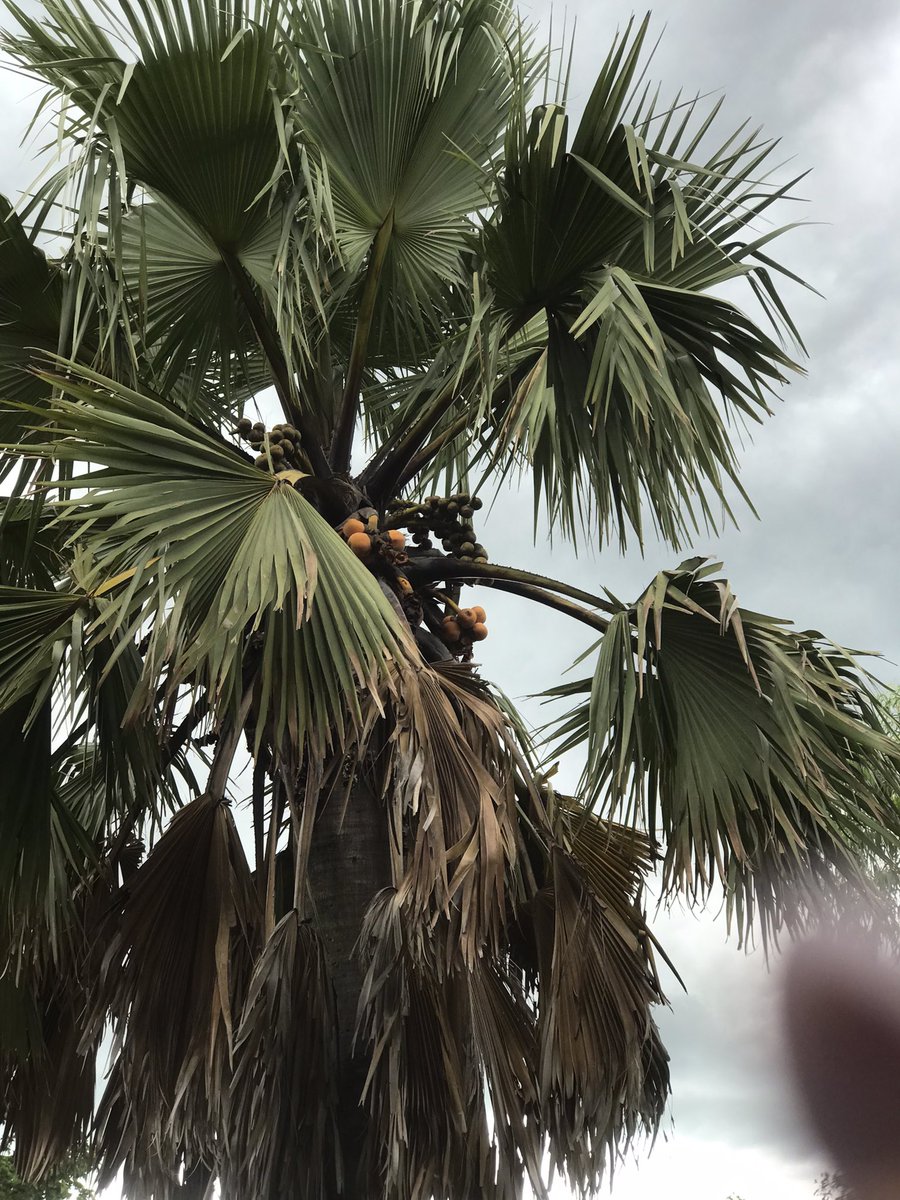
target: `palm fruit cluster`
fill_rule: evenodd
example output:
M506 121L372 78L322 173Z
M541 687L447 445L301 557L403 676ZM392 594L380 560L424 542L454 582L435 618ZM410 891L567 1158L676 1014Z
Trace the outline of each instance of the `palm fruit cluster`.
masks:
M485 610L480 606L460 608L451 603L450 610L441 622L439 636L452 653L470 658L472 643L486 639L488 635Z
M365 563L376 557L380 557L395 566L403 566L408 560L405 535L397 529L379 530L377 514L372 510L347 518L339 527L339 531L351 550Z
M300 434L293 426L285 424L277 424L267 431L263 422L251 422L249 418L243 417L237 423L237 433L258 452L255 462L255 466L268 470L270 464L276 472L287 469L297 469L300 464Z
M466 493L457 493L449 497L430 496L420 504L412 504L408 501L396 500L388 504L388 525L402 525L410 531L414 543L423 550L433 549L432 534L441 542L443 550L460 561L484 563L488 561L487 550L477 539L472 520L474 513L482 507L483 501Z

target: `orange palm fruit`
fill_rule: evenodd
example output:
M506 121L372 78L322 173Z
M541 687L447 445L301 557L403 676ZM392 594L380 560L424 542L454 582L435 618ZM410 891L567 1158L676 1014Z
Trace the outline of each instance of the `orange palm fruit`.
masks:
M352 535L365 533L365 526L360 520L353 518L349 518L342 524L341 529L343 536L349 540Z
M350 534L347 540L349 546L358 557L363 558L367 558L371 552L371 539L365 532L357 531Z
M473 641L480 641L485 639L488 635L488 630L485 624L481 622L477 622L470 630L470 636Z
M484 624L486 620L486 613L484 608L478 605L475 605L472 610L475 614L478 622Z
M404 549L406 542L406 536L399 530L391 529L387 531L387 537L392 548L396 550L400 550Z
M455 643L459 641L461 634L460 626L453 617L448 616L443 619L441 631L442 640L449 644Z
M471 629L477 622L477 617L476 612L472 609L468 608L466 609L459 609L456 615L456 619L459 625L465 629Z

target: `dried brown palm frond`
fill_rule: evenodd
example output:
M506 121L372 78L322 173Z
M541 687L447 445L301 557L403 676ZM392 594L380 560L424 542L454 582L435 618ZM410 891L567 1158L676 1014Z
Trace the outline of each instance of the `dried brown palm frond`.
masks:
M475 1195L501 1200L513 1200L520 1195L525 1157L534 1183L540 1191L540 1133L537 1124L526 1125L525 1114L533 1111L537 1095L532 1019L522 995L514 990L497 965L484 958L464 963L447 919L430 929L399 894L390 889L378 897L368 913L360 948L367 970L360 1011L360 1036L372 1054L365 1095L370 1118L366 1149L367 1195L393 1200L440 1200Z
M0 1093L0 1116L15 1143L14 1160L17 1173L24 1180L37 1183L47 1178L76 1151L83 1149L93 1113L95 1081L96 1043L83 1046L83 994L76 982L59 980L55 986L45 984L42 995L33 996L40 1032L39 1043L14 1056L4 1056L0 1061L3 1083Z
M292 909L277 925L255 966L235 1040L234 1070L226 1108L226 1143L222 1183L226 1196L279 1200L294 1194L309 1200L323 1200L332 1195L339 1173L335 1111L337 1095L334 1000L323 947L313 928Z
M4 947L6 958L2 972L5 990L0 1039L0 1121L15 1144L15 1167L21 1178L34 1183L45 1182L64 1164L85 1150L94 1109L96 1064L99 1036L86 1032L87 1002L100 963L96 935L97 923L110 906L110 886L105 871L99 866L91 878L68 877L58 870L51 879L53 936L38 918L16 930L16 938L29 940L30 957L19 955L17 946Z
M538 971L538 1033L540 1044L539 1077L542 1109L553 1163L561 1167L574 1187L585 1196L597 1187L620 1147L639 1130L654 1134L663 1113L669 1089L667 1058L651 1010L664 1000L653 962L643 915L635 901L635 889L616 886L615 877L637 881L639 866L627 841L616 842L611 834L602 869L594 874L599 890L573 856L558 846L552 849L549 883L533 900L530 914Z
M400 855L395 863L395 883L419 915L442 913L449 916L467 962L489 947L497 952L508 908L522 894L518 862L521 847L515 796L514 740L503 714L486 687L468 667L455 663L443 663L404 673L401 685L389 699L386 726L389 732L383 755L382 787L387 798Z
M209 793L190 803L178 813L120 896L111 920L114 928L92 1007L93 1028L100 1028L109 1014L115 1023L117 1061L98 1111L100 1154L104 1176L114 1175L122 1163L134 1173L146 1160L148 1146L161 1164L161 1175L177 1176L180 1163L210 1160L219 1113L228 1088L235 1004L245 990L260 918L247 863L228 807Z
M370 1194L396 1200L454 1200L471 1194L498 1200L518 1200L526 1178L536 1195L546 1195L542 1167L546 1152L581 1195L591 1194L628 1139L639 1130L655 1134L669 1091L667 1059L651 1012L663 1000L639 897L641 872L652 858L646 841L617 826L606 831L592 830L592 866L585 870L563 845L549 846L549 880L520 910L516 928L532 957L524 972L508 956L485 954L466 960L450 918L425 921L405 893L386 891L372 904L361 943L367 974L360 1011L360 1035L372 1053L366 1096L370 1117L368 1164Z

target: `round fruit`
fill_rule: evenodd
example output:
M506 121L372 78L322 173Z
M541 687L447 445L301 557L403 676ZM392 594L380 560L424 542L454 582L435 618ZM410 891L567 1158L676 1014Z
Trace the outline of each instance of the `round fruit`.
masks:
M350 534L347 540L348 545L359 558L367 558L371 552L371 539L365 532L357 531Z
M282 441L282 435L281 431L277 429L273 429L269 434L269 442L276 445Z
M266 455L260 455L254 460L254 464L256 467L265 469L268 468L269 460Z
M397 580L398 590L405 595L409 595L413 592L413 588L408 578L402 575L400 575Z
M459 624L452 617L447 617L442 621L441 634L442 639L448 644L454 644L460 640L461 632Z
M245 435L252 431L253 425L249 418L243 417L238 420L237 425L237 429L240 434Z
M480 641L485 639L488 635L488 631L486 625L482 622L478 622L470 629L470 636L473 641Z
M483 506L483 500L478 497L472 497L470 502L471 506L475 511L480 510Z
M457 502L451 501L446 504L446 510L447 512L455 515L458 511L458 507Z
M264 423L260 422L256 422L252 424L252 430L261 434L265 434L265 427Z
M460 508L460 516L466 519L472 518L474 514L474 508L470 505L465 505Z
M460 554L458 557L458 561L463 562L469 562L474 561L473 556L465 554Z
M477 623L485 623L486 619L486 612L484 608L479 605L475 605L472 609L476 616Z
M487 564L488 560L487 556L483 555L476 555L473 557L473 561L480 564Z
M459 545L460 553L468 555L473 555L475 551L475 547L473 543L469 541L464 541Z
M387 537L392 548L396 550L401 550L405 547L406 541L405 535L399 530L392 529L387 531Z
M350 518L345 521L341 527L342 534L349 540L353 535L365 534L365 526L363 522L354 518Z
M280 443L286 455L292 455L295 451L295 446L293 442L286 438L284 438Z
M273 461L278 462L284 459L284 452L280 444L277 444L270 446L270 454Z
M457 622L463 629L471 629L477 622L477 617L475 611L469 607L465 609L459 609L456 615Z

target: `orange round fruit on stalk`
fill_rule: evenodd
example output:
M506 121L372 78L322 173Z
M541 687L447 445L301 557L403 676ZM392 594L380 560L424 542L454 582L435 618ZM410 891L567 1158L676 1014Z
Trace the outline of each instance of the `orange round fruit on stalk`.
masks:
M365 526L362 521L354 518L349 518L342 524L341 529L343 536L349 540L353 535L365 533Z
M486 619L486 613L483 607L476 605L472 609L476 616L478 623L485 623Z
M391 529L387 531L387 537L391 546L395 550L403 550L406 544L406 540L405 535L399 530Z
M460 626L454 617L448 615L443 618L441 625L441 636L443 640L449 644L459 641L461 633Z
M477 622L477 617L476 612L472 609L459 609L456 615L456 618L460 626L465 629L471 629Z
M473 641L480 641L485 639L488 635L488 630L486 626L483 622L478 622L470 629L470 636Z
M368 557L371 552L371 539L365 532L358 531L350 534L347 540L349 546L357 556L363 559Z

